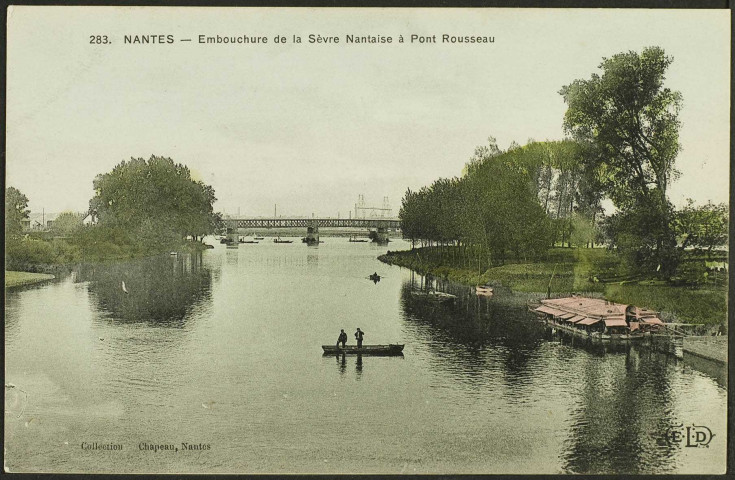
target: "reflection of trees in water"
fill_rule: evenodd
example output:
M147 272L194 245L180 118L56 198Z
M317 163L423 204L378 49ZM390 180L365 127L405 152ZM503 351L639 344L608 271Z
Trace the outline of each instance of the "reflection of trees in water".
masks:
M20 316L16 313L20 297L20 293L19 289L5 289L5 312L4 316L5 334L6 343L10 341L16 337L19 330L19 320Z
M411 293L418 289L427 289L426 279L413 279L403 284L401 292L401 304L406 319L422 327L419 331L428 337L426 343L434 354L443 360L460 366L464 375L485 376L488 366L485 351L492 350L502 361L502 373L507 385L521 384L533 373L529 368L529 363L536 355L543 338L543 326L530 319L525 302L517 302L513 296L486 298L477 296L472 288L429 279L429 288L457 296L453 303L444 303Z
M88 290L100 309L110 313L111 319L127 322L151 322L162 325L173 326L181 326L188 313L193 307L210 298L212 281L211 271L202 264L202 253L188 255L162 256L122 263L95 265L88 265L81 267L77 276L77 281L89 281ZM123 290L123 281L128 294Z
M308 267L314 269L312 268L317 268L319 263L319 257L318 253L308 253L306 258Z
M228 265L237 265L239 261L239 255L238 248L232 248L228 247L226 250L226 261Z
M412 293L416 289L407 281L401 288L401 305L408 319L432 327L433 333L439 333L451 342L467 347L480 347L490 344L500 344L508 346L537 346L542 338L543 329L538 323L529 321L526 306L503 301L497 297L490 299L479 297L468 287L452 285L442 285L436 290L457 296L454 302L446 303L430 299Z
M597 345L584 347L586 351L592 348L604 353L604 358L588 355L583 359L569 364L581 369L580 405L572 414L573 422L569 437L565 442L563 460L565 470L576 473L598 474L609 473L662 473L674 467L672 456L679 447L667 445L665 438L668 429L677 423L677 419L671 417L671 400L673 393L669 377L675 360L647 348L629 345L601 347Z
M593 356L602 357L609 353L626 353L631 347L630 343L624 341L614 342L600 341L599 339L585 338L563 330L554 330L546 328L544 336L548 341L557 341L562 345L568 346L578 350L583 350ZM568 349L561 352L567 352L570 359L575 357L575 350Z

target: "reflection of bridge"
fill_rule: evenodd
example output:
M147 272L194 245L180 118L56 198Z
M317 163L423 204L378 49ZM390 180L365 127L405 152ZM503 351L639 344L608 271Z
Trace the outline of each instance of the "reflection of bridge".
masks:
M236 218L224 219L230 228L246 229L247 228L280 228L299 227L306 228L315 226L319 228L362 228L385 229L395 229L400 228L400 219L372 218L338 219L330 218Z

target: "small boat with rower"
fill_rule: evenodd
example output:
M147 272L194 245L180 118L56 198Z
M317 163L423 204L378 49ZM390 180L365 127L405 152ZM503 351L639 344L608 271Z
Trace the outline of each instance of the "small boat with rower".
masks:
M273 242L276 243L280 243L284 244L289 243L293 243L293 241L291 240L283 240L279 237L275 238L274 238Z
M363 345L359 348L355 345L347 345L343 347L335 345L322 345L324 355L353 354L362 355L385 356L396 356L401 355L405 344L388 344L386 345Z

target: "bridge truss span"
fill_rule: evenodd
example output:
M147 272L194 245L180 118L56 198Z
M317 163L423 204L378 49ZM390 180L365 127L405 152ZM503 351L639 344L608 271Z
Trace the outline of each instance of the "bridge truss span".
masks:
M319 219L301 218L240 218L238 219L225 219L226 223L232 227L241 229L256 228L287 228L302 227L304 228L316 226L320 228L370 228L393 229L400 229L400 219L345 219L323 218Z

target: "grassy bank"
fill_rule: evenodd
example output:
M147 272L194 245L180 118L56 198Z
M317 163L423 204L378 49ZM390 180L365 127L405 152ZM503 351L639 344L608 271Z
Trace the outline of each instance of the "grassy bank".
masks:
M50 280L55 278L55 276L49 274L35 273L16 271L9 271L5 270L5 287L9 288L32 284Z
M385 263L406 267L423 274L430 274L468 285L485 284L501 285L514 291L536 293L543 297L549 288L552 294L561 295L573 293L602 296L612 301L636 305L660 311L664 320L704 324L714 326L727 325L727 287L724 281L706 283L694 288L674 285L641 277L631 272L615 254L602 249L582 249L556 248L551 250L545 259L529 263L518 262L492 267L481 272L467 268L446 251L441 254L427 247L410 251L389 252L378 258Z

